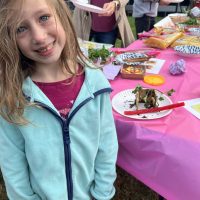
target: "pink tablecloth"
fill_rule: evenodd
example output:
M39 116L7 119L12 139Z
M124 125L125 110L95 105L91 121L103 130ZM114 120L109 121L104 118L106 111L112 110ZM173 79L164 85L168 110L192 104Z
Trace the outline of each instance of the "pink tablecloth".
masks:
M118 135L119 145L119 152L117 164L129 173L144 183L164 197L169 200L200 200L200 194L200 120L198 119L182 107L174 110L171 114L163 118L154 120L136 120L124 117L113 111ZM161 69L160 74L165 76L166 81L165 85L159 86L154 87L164 92L173 88L176 91L171 98L174 103L180 101L196 98L200 98L200 58L185 58L187 71L184 75L176 76L170 75L168 69L170 64L182 58L174 53L173 49L168 49L166 50L162 50L158 58L166 60L164 67ZM151 87L142 81L122 79L118 77L113 81L111 81L112 88L114 89L111 96L112 97L117 93L125 89L129 89L134 88L139 82L142 86ZM137 41L128 47L128 49L134 49L143 47L142 41Z

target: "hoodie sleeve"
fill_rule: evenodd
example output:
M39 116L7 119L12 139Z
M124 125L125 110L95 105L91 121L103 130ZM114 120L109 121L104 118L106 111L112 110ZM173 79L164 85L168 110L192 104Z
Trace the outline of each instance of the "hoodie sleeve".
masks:
M28 166L25 153L25 143L23 138L16 126L12 124L10 124L1 118L0 119L0 165L3 176L5 183L8 198L11 200L41 200L41 199L38 195L33 192L29 179L29 173Z
M102 99L101 100L102 104L101 105L101 134L99 147L95 162L95 182L91 189L91 193L94 198L98 200L107 200L111 199L114 195L115 193L115 189L113 185L114 182L116 178L116 162L118 149L118 145L116 131L113 118L111 105L109 93L105 93L102 95L100 95Z

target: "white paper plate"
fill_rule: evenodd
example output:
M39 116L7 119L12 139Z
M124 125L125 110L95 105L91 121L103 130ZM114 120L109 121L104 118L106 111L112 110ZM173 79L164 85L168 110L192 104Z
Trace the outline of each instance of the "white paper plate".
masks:
M115 111L124 116L127 117L135 119L143 120L147 120L156 119L164 117L168 115L173 111L171 110L167 110L153 113L149 113L137 115L124 115L124 111L129 110L136 110L136 108L135 106L131 108L130 109L130 105L134 103L135 98L135 94L131 92L134 90L132 89L127 89L116 94L112 99L112 106ZM159 107L167 105L172 104L172 102L169 97L157 90L156 89L156 94L158 98L158 101ZM144 104L142 103L139 104L139 109L144 109ZM159 100L159 97L163 97L164 100Z
M175 46L174 49L178 55L186 57L195 57L200 58L200 47L191 45L181 45L179 46Z
M169 0L168 3L180 3L184 1L185 0Z
M175 26L175 25L169 16L166 16L166 17L159 21L155 24L154 23L154 27L160 27L167 28L165 27L170 28L176 27Z
M187 17L187 14L185 13L172 13L167 15L170 17Z
M102 14L105 13L105 10L100 7L96 6L90 4L75 0L71 1L73 2L74 6L78 7L80 9L91 12L96 13Z

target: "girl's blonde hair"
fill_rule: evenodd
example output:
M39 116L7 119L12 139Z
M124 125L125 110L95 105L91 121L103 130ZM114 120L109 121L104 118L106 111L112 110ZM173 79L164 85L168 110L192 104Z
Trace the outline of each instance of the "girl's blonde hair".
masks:
M23 117L25 107L31 104L26 100L22 90L22 86L24 79L32 73L34 62L24 57L20 52L17 46L16 37L16 31L20 20L20 16L19 14L25 0L0 0L0 65L0 115L9 122L19 124L24 124L28 122ZM74 29L72 24L71 17L71 11L67 7L66 3L62 0L46 0L47 4L54 10L63 27L65 31L67 40L61 55L61 61L62 65L67 69L67 71L73 75L76 75L77 73L76 69L71 67L76 66L78 57L83 64L85 58L82 53L80 49ZM71 64L69 66L69 59Z

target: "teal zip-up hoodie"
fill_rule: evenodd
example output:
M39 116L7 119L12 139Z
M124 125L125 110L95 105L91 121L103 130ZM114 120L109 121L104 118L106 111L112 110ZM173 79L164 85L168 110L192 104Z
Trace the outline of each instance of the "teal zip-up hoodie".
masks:
M42 107L26 107L24 115L30 122L28 125L19 126L9 123L0 117L0 164L6 186L8 197L11 200L88 200L93 197L98 200L107 200L113 197L115 191L113 184L116 177L115 165L118 147L116 133L111 108L109 93L111 89L109 84L100 70L94 69L86 68L85 73L85 79L80 92L68 116L64 121L61 117L59 113L42 91L34 84L30 78L26 79L23 86L23 91L26 97L32 102L36 102Z

